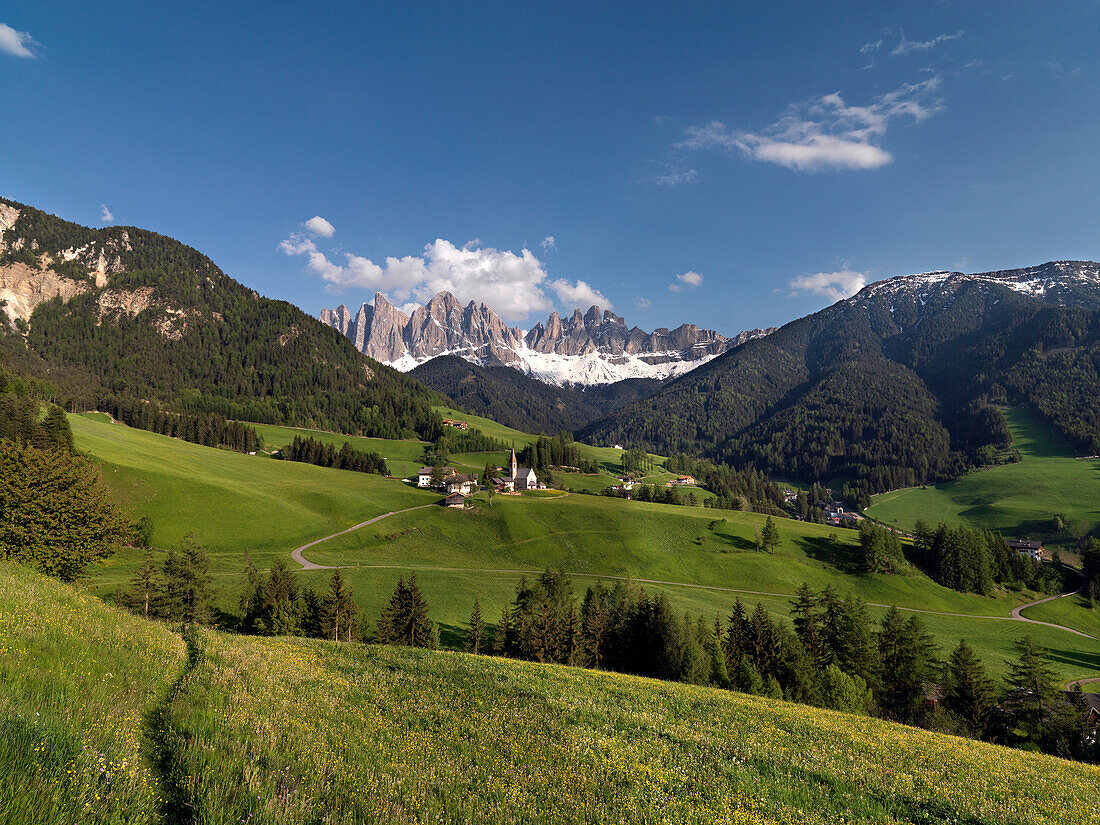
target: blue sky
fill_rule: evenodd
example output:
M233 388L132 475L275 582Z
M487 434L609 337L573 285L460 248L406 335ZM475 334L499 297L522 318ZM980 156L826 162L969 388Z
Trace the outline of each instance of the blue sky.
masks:
M229 274L270 296L286 298L312 313L341 302L356 306L381 288L400 306L448 285L463 299L482 299L519 326L595 298L646 329L691 321L726 332L779 323L817 309L862 283L896 274L944 268L980 271L1066 258L1100 259L1100 52L1100 2L923 2L628 4L561 3L189 4L186 16L172 15L161 4L16 2L0 8L0 193L88 225L133 224L177 237L211 256Z

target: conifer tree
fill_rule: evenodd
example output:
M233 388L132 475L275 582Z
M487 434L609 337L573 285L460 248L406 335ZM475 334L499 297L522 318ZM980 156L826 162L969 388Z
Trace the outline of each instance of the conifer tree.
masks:
M330 581L329 592L325 595L321 612L321 626L324 637L339 642L342 634L344 641L351 642L355 621L358 611L351 590L347 587L340 570L334 570Z
M149 617L152 606L155 614L155 607L153 603L156 580L156 570L151 549L146 548L142 558L142 562L131 580L134 590L132 595L135 605L144 617Z
M416 647L430 647L434 627L428 618L426 601L416 582L415 573L406 584L403 576L399 581L389 603L383 610L377 624L377 630L379 641L385 644L392 644Z
M1041 650L1028 635L1014 642L1019 657L1012 663L1007 682L1009 693L1006 703L1015 724L1012 737L1020 744L1039 746L1043 740L1045 726L1055 692L1055 684L1052 671L1044 659Z
M982 663L963 638L952 653L944 669L943 682L943 706L960 720L971 734L981 737L988 732L993 699L993 683L986 675Z
M707 649L710 660L710 681L719 687L728 688L730 684L730 680L725 651L722 641L722 627L720 614L716 613L713 629L708 639Z
M483 642L485 628L485 624L483 619L479 600L475 598L473 607L466 636L466 650L476 655L480 652Z
M760 540L762 547L770 553L774 553L780 544L780 537L778 529L772 517L768 516L760 536Z
M212 588L212 579L209 572L209 556L192 533L187 535L177 550L169 550L163 566L163 576L167 617L186 623L208 623L212 616L214 594Z

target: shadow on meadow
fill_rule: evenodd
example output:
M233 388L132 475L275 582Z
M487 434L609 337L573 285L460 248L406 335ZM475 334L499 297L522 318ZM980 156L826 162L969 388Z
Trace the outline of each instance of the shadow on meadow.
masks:
M796 542L808 557L834 568L846 574L856 575L862 572L859 550L857 546L832 540L826 537L806 537Z
M1100 652L1067 651L1054 648L1050 648L1048 651L1049 656L1052 660L1078 668L1095 670L1100 669Z

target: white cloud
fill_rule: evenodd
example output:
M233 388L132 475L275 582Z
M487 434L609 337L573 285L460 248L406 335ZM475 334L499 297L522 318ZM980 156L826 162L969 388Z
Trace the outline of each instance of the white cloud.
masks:
M638 309L644 311L652 306L652 301L648 298L641 296L635 297L635 304Z
M278 250L287 256L305 256L307 269L327 282L327 288L332 291L354 288L387 293L398 303L410 301L423 303L439 291L451 291L461 302L482 301L508 321L517 321L534 312L547 312L555 308L547 288L567 303L585 302L611 308L611 302L584 281L570 282L564 279L550 281L543 263L526 248L519 253L480 246L476 241L460 247L442 238L426 245L421 255L385 258L380 264L351 253L323 252L314 240L301 233L294 233L278 244Z
M697 272L689 270L681 274L677 274L674 282L670 283L669 290L675 292L681 292L685 287L692 288L700 286L703 280L703 276Z
M863 44L860 48L860 53L866 55L877 51L883 46L883 39L877 40Z
M540 245L544 251L556 248L556 238L552 235L548 235L542 240Z
M696 169L692 168L678 167L669 165L667 173L641 179L639 182L646 183L651 183L662 186L675 186L695 182L698 177L698 173Z
M327 220L320 216L315 216L300 225L308 232L318 237L329 238L333 237L335 230L334 226Z
M598 306L602 309L613 309L612 303L603 295L584 281L578 279L574 286L564 279L560 279L549 282L549 286L556 292L560 301L567 309L577 307L585 309L594 305Z
M828 273L823 272L794 278L789 281L788 285L794 295L801 293L823 296L834 302L853 295L866 285L866 277L861 273L847 270Z
M27 58L36 58L35 54L30 47L38 45L27 32L18 31L7 25L0 23L0 51L16 57Z
M964 31L961 30L953 34L942 34L928 41L911 41L906 38L903 31L901 34L901 39L896 47L890 52L891 56L898 56L908 54L912 52L921 52L928 51L943 43L954 41L963 37Z
M739 151L749 159L777 164L799 171L816 171L824 169L875 169L891 163L894 157L880 145L891 121L904 116L918 124L943 108L940 100L934 97L940 86L939 75L918 83L909 83L876 98L867 106L850 105L836 92L791 105L777 121L758 133L733 131L719 121L686 129L686 138L677 144L677 148L691 150L716 149Z
M110 223L114 221L114 216L111 210L107 204L102 204L100 208L100 220L106 223Z

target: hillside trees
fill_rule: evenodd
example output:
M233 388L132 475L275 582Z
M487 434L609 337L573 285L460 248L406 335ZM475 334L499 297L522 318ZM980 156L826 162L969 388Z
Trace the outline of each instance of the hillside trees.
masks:
M392 644L416 647L431 647L433 642L433 626L428 617L426 599L417 584L415 574L406 582L405 578L400 578L388 604L383 610L377 622L377 640L384 644Z
M310 436L303 437L296 435L291 443L280 449L278 457L284 460L302 462L320 466L359 472L388 475L388 467L385 460L379 453L362 451L354 449L349 442L345 442L338 451L332 444L325 444Z
M64 303L58 298L39 305L31 319L21 364L37 376L48 376L77 408L92 409L106 396L134 397L158 402L176 413L215 414L232 420L294 425L388 438L436 439L443 425L431 406L440 400L414 380L363 356L339 333L284 301L268 300L230 278L200 252L163 235L131 227L86 228L17 202L2 200L20 210L17 221L5 234L6 241L25 240L21 253L35 263L45 255L61 261L61 250L85 247L92 256L100 252L114 264L107 287L115 297L144 296L136 314L100 306L101 291L89 277L86 291Z
M31 565L44 573L69 581L79 578L90 565L110 555L129 535L130 526L112 503L95 467L87 460L64 449L40 449L0 440L0 550L5 558Z

